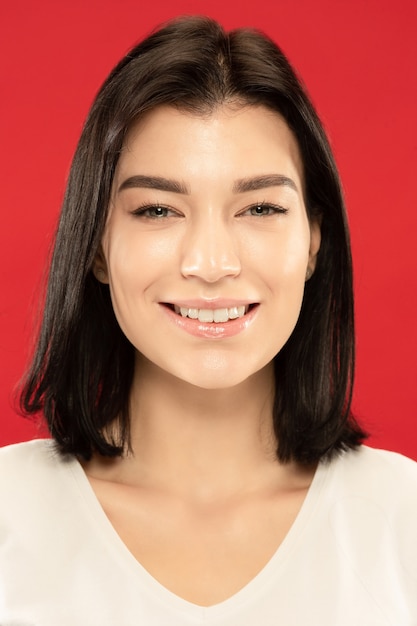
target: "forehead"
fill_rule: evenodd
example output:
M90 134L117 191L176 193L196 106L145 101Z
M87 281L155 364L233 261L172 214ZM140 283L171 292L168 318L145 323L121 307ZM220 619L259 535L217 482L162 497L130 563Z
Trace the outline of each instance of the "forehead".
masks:
M204 174L218 177L220 172L225 176L236 176L237 170L240 176L277 172L297 178L302 187L303 173L302 159L296 138L281 115L263 106L248 106L226 105L220 106L208 115L197 115L165 104L147 112L132 126L127 134L120 156L116 172L116 178L140 172L147 173L162 170L167 174L177 176L180 169L182 176Z

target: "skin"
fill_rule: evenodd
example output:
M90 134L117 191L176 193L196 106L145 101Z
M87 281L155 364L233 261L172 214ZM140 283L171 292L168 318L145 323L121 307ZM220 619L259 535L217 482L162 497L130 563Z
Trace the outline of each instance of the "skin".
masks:
M281 116L262 107L239 107L228 105L203 118L162 106L149 113L130 130L116 170L108 221L94 270L97 279L109 285L115 313L121 328L136 349L136 365L131 400L133 454L113 461L95 458L84 466L93 488L113 526L134 556L160 583L187 600L205 606L220 602L241 588L259 572L279 546L299 512L315 469L281 464L275 458L276 443L272 427L273 377L272 359L289 338L298 319L308 269L313 272L320 243L320 224L308 220L303 193L303 169L297 142ZM192 335L176 325L165 305L189 301L237 300L254 305L251 323L237 334L222 339ZM169 191L124 181L143 175L178 181L185 189ZM255 189L237 189L238 181L257 178L271 175L282 177Z

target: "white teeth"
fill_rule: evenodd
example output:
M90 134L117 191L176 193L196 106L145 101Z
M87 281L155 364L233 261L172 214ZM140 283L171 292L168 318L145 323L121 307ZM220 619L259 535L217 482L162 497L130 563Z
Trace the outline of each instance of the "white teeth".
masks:
M226 322L231 319L231 320L243 317L247 311L248 307L242 306L236 306L228 308L210 309L200 309L184 307L181 307L174 305L175 312L183 317L187 317L191 319L197 319L201 322L206 323L210 323L214 322L217 323Z
M228 310L228 314L230 319L235 319L239 317L238 307L233 307Z
M198 313L198 318L200 322L203 322L208 323L213 322L214 318L214 310L210 309L200 309Z
M227 322L229 318L228 310L229 309L226 308L222 309L218 309L214 310L214 322Z

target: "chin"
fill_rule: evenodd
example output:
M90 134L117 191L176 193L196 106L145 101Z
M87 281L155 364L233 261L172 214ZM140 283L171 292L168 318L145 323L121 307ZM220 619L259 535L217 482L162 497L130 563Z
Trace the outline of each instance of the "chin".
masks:
M194 376L187 379L181 379L185 382L195 387L200 389L209 391L224 390L233 388L245 382L246 378L240 379L242 378L234 377L227 378L224 376L210 376L209 375L198 377Z
M190 368L186 371L182 370L177 377L186 383L198 388L208 390L224 390L236 387L245 383L249 383L255 379L259 382L259 377L268 376L269 370L273 362L257 364L250 367L247 362L243 368L241 361L239 364L213 357L209 362L200 363L196 366Z

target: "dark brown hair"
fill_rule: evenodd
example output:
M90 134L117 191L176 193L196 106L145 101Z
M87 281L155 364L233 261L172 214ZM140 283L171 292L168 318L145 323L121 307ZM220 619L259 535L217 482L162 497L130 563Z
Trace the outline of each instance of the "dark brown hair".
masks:
M172 21L153 33L128 53L112 71L99 92L89 114L74 157L57 232L49 277L43 321L33 361L25 379L20 403L25 414L43 412L51 433L63 451L89 458L94 451L109 456L121 455L129 446L129 394L133 375L134 349L120 330L114 315L108 289L93 277L92 268L105 226L114 171L128 130L143 113L161 104L172 105L197 114L206 115L225 102L262 105L280 113L296 136L304 163L306 204L309 216L321 215L322 240L315 273L307 283L300 317L292 336L275 358L276 388L274 411L274 425L278 441L278 458L282 461L314 462L341 449L359 445L365 435L353 419L350 411L354 364L354 339L352 273L349 238L341 187L335 163L323 128L298 78L280 49L265 35L251 29L239 29L226 33L216 21L204 17L190 17ZM107 425L118 423L114 440L104 434Z

